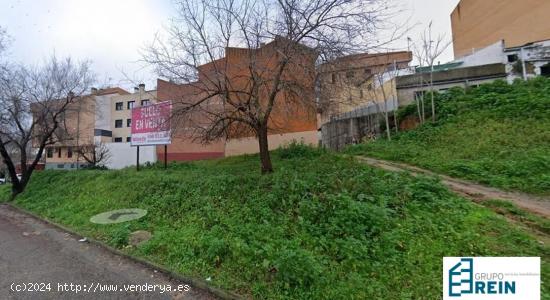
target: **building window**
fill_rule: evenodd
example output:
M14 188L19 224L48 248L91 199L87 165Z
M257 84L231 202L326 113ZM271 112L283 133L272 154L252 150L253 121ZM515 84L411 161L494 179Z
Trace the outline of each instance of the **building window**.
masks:
M364 72L365 75L368 76L372 74L372 73L371 69L365 69Z
M373 88L373 87L372 83L369 83L367 87L367 90L371 91Z
M131 127L131 119L127 119L127 127Z
M362 89L360 89L360 98L364 98L364 94Z
M126 139L126 142L131 142L131 138L129 135Z
M346 78L350 79L353 78L354 78L355 74L355 72L353 71L349 71L347 72L346 73Z
M516 54L510 54L512 55L507 55L508 62L511 63L518 61L518 55Z
M64 169L65 165L63 164L58 164L57 167L59 169Z
M122 137L115 137L114 140L115 143L121 143L122 141Z
M123 109L123 102L116 102L115 106L115 110L118 111L124 110Z
M46 151L47 153L47 158L53 158L53 148L49 147L49 149L48 147Z
M117 119L119 120L115 120L115 128L122 128L123 120L121 119Z
M545 65L540 67L540 72L541 76L550 77L550 63L549 63Z
M336 83L336 81L337 75L334 73L332 73L331 76L331 81L332 83Z
M136 101L128 101L127 104L127 109L130 110L134 108L135 102Z
M68 158L72 158L73 154L72 149L72 147L68 147L67 150L67 156Z
M141 106L148 106L150 104L150 100L146 99L145 100L141 100Z

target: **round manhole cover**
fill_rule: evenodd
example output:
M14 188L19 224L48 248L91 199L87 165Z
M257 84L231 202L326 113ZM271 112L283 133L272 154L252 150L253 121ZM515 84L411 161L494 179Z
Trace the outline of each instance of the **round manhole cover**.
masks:
M90 222L98 224L111 224L125 222L141 218L147 214L146 210L135 208L131 208L127 209L122 209L110 211L98 214L90 218Z

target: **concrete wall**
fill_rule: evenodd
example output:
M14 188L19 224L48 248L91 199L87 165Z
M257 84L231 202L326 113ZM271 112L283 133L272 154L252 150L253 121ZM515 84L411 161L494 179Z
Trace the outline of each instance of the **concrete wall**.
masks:
M77 168L77 163L75 162L71 162L73 163L46 163L45 165L45 169L50 170L76 170L80 168L84 168L88 165L84 162L79 162Z
M460 87L464 88L476 86L481 85L479 84L489 83L499 79L506 80L506 75L501 77L488 79L482 79L478 80L474 79L470 80L457 81L449 83L440 83L434 84L433 89L437 91L444 92L444 91L454 87ZM430 90L430 86L417 86L419 87L401 88L397 90L399 102L399 106L405 106L410 104L414 102L415 92L426 91L426 92ZM426 97L424 101L430 101Z
M468 67L499 63L506 64L506 56L504 52L504 41L499 41L495 43L472 54L467 55L456 61L462 61L462 65L459 67Z
M111 124L111 98L115 95L111 94L112 95L101 95L95 96L96 105L95 110L95 129L99 129L111 131L114 124Z
M462 87L473 86L494 81L498 79L506 79L507 75L506 70L506 66L502 64L492 64L488 65L452 69L444 71L434 72L433 77L434 89L439 91L455 87ZM417 73L417 74L398 77L396 81L399 106L407 105L414 102L416 92L430 90L429 81L430 83L430 73Z
M137 147L131 147L129 143L108 143L104 145L109 149L110 158L106 165L109 169L119 169L127 167L136 165L137 151ZM144 164L147 162L153 163L157 161L156 150L156 146L140 146L140 164Z
M281 134L273 134L268 136L269 145L269 149L273 150L285 145L289 144L294 141L299 143L303 143L307 145L318 146L318 135L317 131L307 131L305 132L297 132ZM252 137L246 137L244 138L234 139L226 141L225 150L225 155L228 156L257 153L259 152L259 147L257 139Z
M481 49L501 40L505 40L505 47L514 47L537 41L550 39L550 1L546 0L461 0L451 15L451 19L453 35L453 43L455 58L459 58L472 52L473 49Z

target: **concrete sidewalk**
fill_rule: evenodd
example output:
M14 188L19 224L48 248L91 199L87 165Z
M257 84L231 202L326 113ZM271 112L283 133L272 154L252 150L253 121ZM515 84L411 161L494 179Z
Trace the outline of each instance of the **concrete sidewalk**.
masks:
M186 289L186 283L173 280L162 274L126 258L114 254L98 246L85 242L78 242L79 238L31 217L21 213L7 205L0 205L0 299L216 299L213 296L188 284L189 291L160 293L160 289L169 285L174 288ZM123 285L140 285L134 289L144 288L156 284L156 292L126 291L131 287ZM45 291L49 282L51 291L16 292L12 290L31 286ZM107 287L114 288L115 284L118 291L100 292ZM81 290L76 294L77 284Z

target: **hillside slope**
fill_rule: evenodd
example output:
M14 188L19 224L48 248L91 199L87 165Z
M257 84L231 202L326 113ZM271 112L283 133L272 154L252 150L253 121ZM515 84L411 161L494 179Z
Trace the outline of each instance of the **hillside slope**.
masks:
M145 167L141 172L130 169L115 171L47 171L35 174L26 192L16 198L17 205L137 256L153 261L182 274L204 279L210 277L211 284L258 299L438 299L441 295L441 264L443 256L543 256L543 295L549 293L549 248L489 209L476 205L451 193L436 181L369 168L351 159L296 145L273 153L276 173L263 176L258 173L258 156L246 156L214 161L174 164L165 172L160 166ZM109 210L132 207L147 209L149 214L138 221L108 225L98 225L88 222L91 216ZM146 229L154 234L150 241L138 247L127 247L129 232Z
M428 123L417 129L398 134L389 141L383 139L349 148L346 152L385 159L405 162L453 176L476 181L480 183L509 190L517 190L540 195L550 195L550 79L540 78L527 82L516 82L512 86L500 81L465 91L456 87L445 94L437 95L437 113L438 121L434 124ZM399 114L401 118L416 115L416 105L402 109Z

